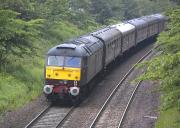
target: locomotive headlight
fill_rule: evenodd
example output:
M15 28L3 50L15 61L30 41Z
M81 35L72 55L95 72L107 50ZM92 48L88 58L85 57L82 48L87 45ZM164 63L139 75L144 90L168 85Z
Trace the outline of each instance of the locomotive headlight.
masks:
M77 87L70 87L70 94L74 96L77 96L79 93L79 88Z
M45 85L43 89L44 93L47 94L51 94L53 90L53 85Z

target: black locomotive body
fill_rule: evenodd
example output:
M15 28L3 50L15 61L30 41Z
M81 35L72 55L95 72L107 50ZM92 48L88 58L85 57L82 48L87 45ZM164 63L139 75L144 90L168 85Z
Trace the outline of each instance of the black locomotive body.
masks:
M45 81L44 92L48 99L63 99L63 100L67 98L72 100L76 102L77 99L83 95L80 94L84 93L87 88L88 83L99 73L110 63L125 52L136 45L144 40L156 35L163 31L165 27L166 18L161 14L156 14L154 15L146 16L139 18L134 19L121 23L109 26L99 30L77 38L54 47L47 52L45 71Z

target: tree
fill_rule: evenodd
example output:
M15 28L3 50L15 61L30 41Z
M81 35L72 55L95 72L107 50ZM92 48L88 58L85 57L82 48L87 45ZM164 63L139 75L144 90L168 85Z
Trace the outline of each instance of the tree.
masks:
M155 13L160 13L164 12L169 8L174 6L174 4L173 4L168 0L136 0L138 7L139 14L140 16L145 15L147 15Z
M0 7L2 9L6 9L7 11L7 9L20 13L18 16L18 18L26 20L34 19L38 18L37 13L34 11L33 2L30 1L32 0L0 0L0 4L1 2Z
M7 57L11 54L16 55L21 57L25 55L24 54L29 55L33 53L35 48L33 42L39 34L38 28L40 27L43 21L44 20L39 19L35 20L26 21L19 19L15 18L17 17L21 14L11 10L6 10L0 9L0 63L1 61L0 65L5 62Z
M112 17L112 10L110 6L108 5L106 1L102 0L91 0L91 10L90 8L91 15L92 13L95 17L96 21L102 24L104 24L106 20Z

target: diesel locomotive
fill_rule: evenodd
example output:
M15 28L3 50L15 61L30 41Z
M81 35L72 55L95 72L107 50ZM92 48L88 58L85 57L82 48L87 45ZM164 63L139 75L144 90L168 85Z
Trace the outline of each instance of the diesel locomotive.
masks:
M45 84L43 90L46 96L49 100L53 101L57 99L66 100L70 100L74 103L79 102L80 98L84 96L83 94L87 93L88 87L88 83L99 73L106 68L108 64L109 64L119 56L120 56L125 52L139 43L147 39L160 33L165 29L166 19L165 15L159 14L155 14L153 15L145 16L127 21L117 24L105 27L96 31L79 37L54 47L49 50L46 56L45 73Z

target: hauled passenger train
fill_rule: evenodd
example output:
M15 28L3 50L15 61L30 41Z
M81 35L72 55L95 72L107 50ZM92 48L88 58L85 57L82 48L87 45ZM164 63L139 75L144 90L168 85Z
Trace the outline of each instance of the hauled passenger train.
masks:
M144 16L140 18L133 19L125 22L109 26L94 32L81 36L77 38L56 46L52 48L48 51L46 59L45 72L45 81L44 92L47 98L53 101L54 100L59 99L66 100L70 100L74 103L78 102L80 98L84 96L85 93L87 93L88 83L109 64L114 60L132 47L136 45L144 40L156 35L163 31L165 27L166 17L161 14L155 14L148 16Z

